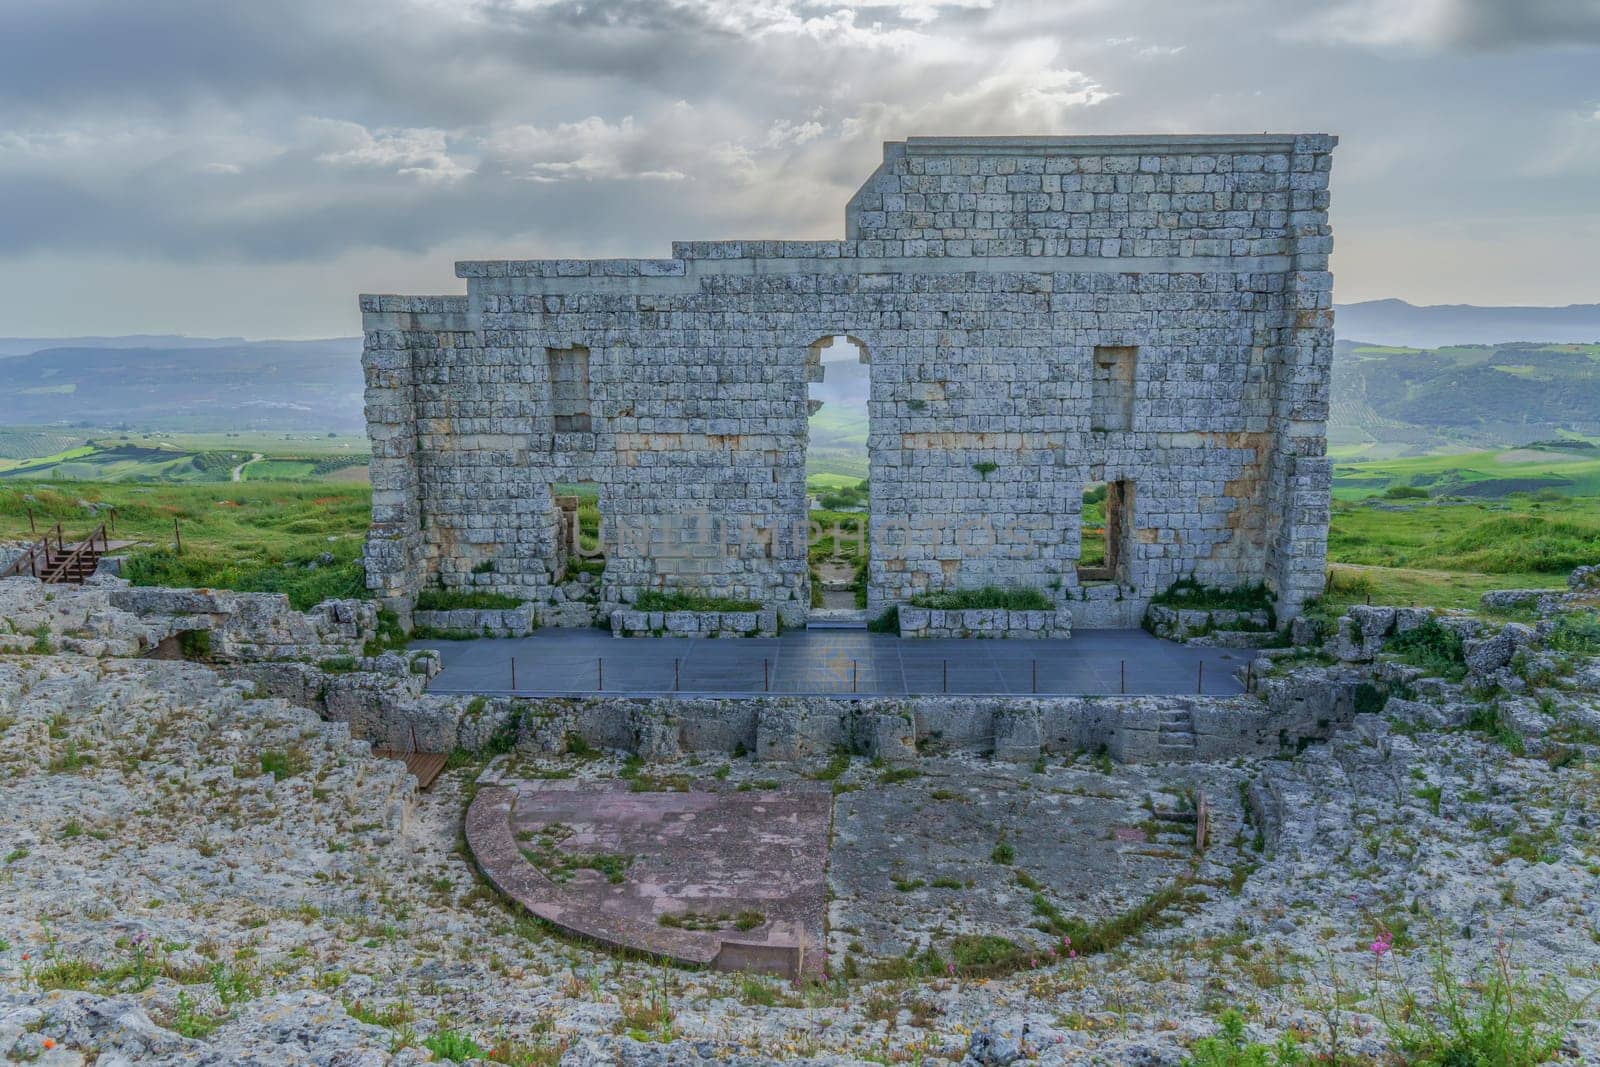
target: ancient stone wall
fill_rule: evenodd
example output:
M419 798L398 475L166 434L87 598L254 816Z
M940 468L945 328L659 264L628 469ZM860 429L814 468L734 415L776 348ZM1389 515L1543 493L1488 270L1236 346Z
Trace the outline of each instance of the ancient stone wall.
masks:
M847 240L679 242L668 260L461 262L467 297L363 297L369 426L373 442L374 523L366 554L370 586L402 611L424 584L534 597L564 576L567 550L552 487L581 481L597 485L607 545L601 610L652 589L756 601L798 623L810 605L805 545L808 384L822 377L817 341L843 334L862 344L870 364L871 612L925 591L999 584L1046 589L1084 627L1135 623L1152 595L1188 575L1210 585L1268 584L1285 619L1322 586L1330 480L1324 440L1332 334L1328 176L1334 138L1322 135L1233 137L915 138L885 146L884 162L849 203ZM1081 492L1096 482L1118 483L1115 564L1101 581L1078 573Z

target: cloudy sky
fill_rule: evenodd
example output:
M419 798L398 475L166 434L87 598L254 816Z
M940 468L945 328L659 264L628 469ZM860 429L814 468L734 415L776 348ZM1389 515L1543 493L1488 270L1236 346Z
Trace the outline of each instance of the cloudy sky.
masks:
M357 291L462 292L450 266L456 258L662 255L673 238L842 237L844 201L880 158L880 142L913 134L1316 131L1340 134L1333 178L1337 300L1559 304L1600 300L1600 0L269 0L0 0L0 335L162 332L297 337L358 333Z

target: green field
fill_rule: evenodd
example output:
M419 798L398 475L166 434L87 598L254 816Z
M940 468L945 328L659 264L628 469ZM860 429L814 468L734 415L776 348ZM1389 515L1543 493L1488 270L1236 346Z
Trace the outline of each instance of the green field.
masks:
M1431 496L1452 496L1488 500L1526 493L1580 497L1600 497L1600 448L1578 440L1567 448L1544 446L1460 454L1344 462L1335 456L1333 496L1340 500L1354 500L1382 493L1392 485L1425 489Z
M102 482L181 483L231 481L237 468L242 478L257 480L331 480L345 482L363 480L369 452L366 440L360 436L299 433L130 434L117 431L83 431L81 435L26 428L0 429L0 480L21 478Z
M852 483L868 477L867 435L868 423L865 409L826 405L811 416L808 424L810 435L806 456L806 467L808 478L820 475L831 475Z
M76 448L84 444L85 438L79 434L62 431L23 428L13 429L0 428L0 470L6 461L21 460L60 453Z
M29 511L41 531L59 522L67 539L81 538L109 514L102 506L115 507L114 540L132 541L127 576L137 583L286 592L297 607L306 608L329 596L365 596L360 549L370 515L370 491L367 486L307 483L141 484L81 482L65 487L19 481L0 483L0 539L30 539ZM176 535L181 534L182 552L176 548Z
M105 467L124 475L123 480L47 483L0 471L0 539L29 538L28 509L41 529L61 521L68 539L82 536L99 521L93 504L117 508L116 539L138 542L130 551L129 574L136 582L284 591L302 608L329 595L364 595L359 553L369 516L370 489L364 484L307 480L323 465L349 463L350 456L314 456L304 438L290 442L301 457L271 456L247 465L243 482L225 481L242 450L170 453L146 437L131 451L102 450L91 457L54 455L51 470ZM1583 448L1504 451L1337 464L1329 546L1331 606L1361 601L1471 608L1485 589L1516 587L1559 587L1573 566L1600 561L1600 455ZM580 516L585 543L594 540L599 519L592 486L557 487L585 497ZM859 484L859 477L813 472L807 483L818 497ZM859 513L813 512L813 519L851 529L864 518ZM1086 548L1093 553L1100 503L1090 498L1085 514ZM140 482L129 479L158 468L168 470L169 482ZM851 563L860 563L854 537L837 546ZM832 541L814 547L814 563L834 554ZM180 523L184 551L175 550L173 519Z

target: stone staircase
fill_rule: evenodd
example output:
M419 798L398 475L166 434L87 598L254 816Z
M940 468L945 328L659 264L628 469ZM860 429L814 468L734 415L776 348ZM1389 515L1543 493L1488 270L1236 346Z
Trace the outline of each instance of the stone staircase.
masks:
M1163 710L1158 724L1157 746L1162 754L1168 756L1179 756L1193 752L1196 748L1192 710L1187 705Z

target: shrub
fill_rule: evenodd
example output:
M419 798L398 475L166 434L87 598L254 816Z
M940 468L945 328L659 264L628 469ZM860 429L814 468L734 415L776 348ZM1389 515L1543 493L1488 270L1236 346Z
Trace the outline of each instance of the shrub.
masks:
M898 633L899 627L898 606L891 606L886 609L876 618L868 621L867 628L870 632L885 632Z
M1012 965L1022 951L1016 943L1002 937L990 935L962 934L953 939L950 945L950 953L953 961L958 968L965 970L983 971Z
M1190 576L1178 581L1163 592L1152 598L1152 603L1175 608L1202 610L1267 611L1270 617L1273 610L1273 596L1263 583L1230 589L1203 586Z
M1589 1000L1572 998L1556 977L1537 983L1511 964L1508 945L1501 939L1491 959L1477 970L1471 981L1463 981L1454 974L1450 952L1441 935L1436 938L1430 966L1432 1002L1425 1005L1417 995L1414 983L1401 982L1400 1003L1392 1010L1379 993L1379 1015L1404 1062L1432 1067L1454 1067L1458 1065L1530 1065L1548 1062L1556 1057L1573 1022L1583 1013Z
M751 612L760 610L760 604L754 601L708 596L682 591L665 592L659 591L646 591L639 594L634 604L635 609L640 611L657 612L689 611L694 612Z
M1426 499L1430 495L1425 488L1406 485L1394 485L1386 488L1382 494L1385 499L1395 500L1418 499Z
M1389 694L1386 689L1368 682L1361 682L1354 688L1353 699L1354 709L1357 714L1376 714L1381 713L1389 698Z
M277 782L300 774L310 768L303 754L292 750L287 751L265 751L260 754L259 761L261 774L270 774Z
M1361 599L1372 594L1376 587L1372 577L1366 573L1342 567L1333 566L1327 569L1325 580L1325 595L1344 598Z
M1199 1041L1193 1047L1191 1056L1184 1060L1185 1067L1287 1067L1307 1062L1292 1036L1285 1036L1275 1047L1245 1040L1243 1019L1238 1012L1230 1009L1218 1019L1219 1030L1217 1034Z
M1001 609L1016 611L1052 610L1054 606L1047 595L1037 589L988 586L980 589L958 590L919 594L909 599L912 606L936 610Z
M209 630L192 630L181 632L178 636L178 642L181 653L184 659L198 661L208 660L212 654L211 637Z
M456 1031L443 1030L422 1040L422 1045L440 1059L456 1062L484 1059L489 1053L467 1036Z
M1511 725L1503 709L1497 704L1480 704L1473 707L1466 723L1467 729L1484 734L1515 754L1522 755L1525 749L1523 737Z
M1600 613L1590 612L1576 612L1561 615L1556 618L1550 631L1544 638L1545 647L1556 651L1582 655L1600 655Z
M1453 568L1491 573L1564 573L1590 562L1600 554L1600 525L1578 520L1551 518L1538 515L1506 515L1478 522L1459 534L1440 543L1437 550L1440 555L1451 554Z
M365 643L362 654L368 657L375 657L387 651L405 649L410 639L401 626L397 614L390 609L382 609L377 614L376 627L374 637Z
M1385 651L1394 654L1403 662L1418 667L1431 674L1451 680L1460 680L1467 672L1461 636L1440 625L1437 620L1429 618L1419 626L1390 638L1385 647Z
M502 594L479 591L428 589L419 594L416 603L416 609L426 611L474 610L496 610L515 609L523 602L515 597Z
M182 554L166 548L134 553L125 561L121 575L137 586L164 586L186 588L220 588L248 592L272 592L286 594L294 610L304 611L327 599L363 599L369 597L358 543L342 541L328 546L334 555L348 557L325 564L318 563L317 556L277 558L269 551L262 557L236 558L228 553L203 547L186 546Z

